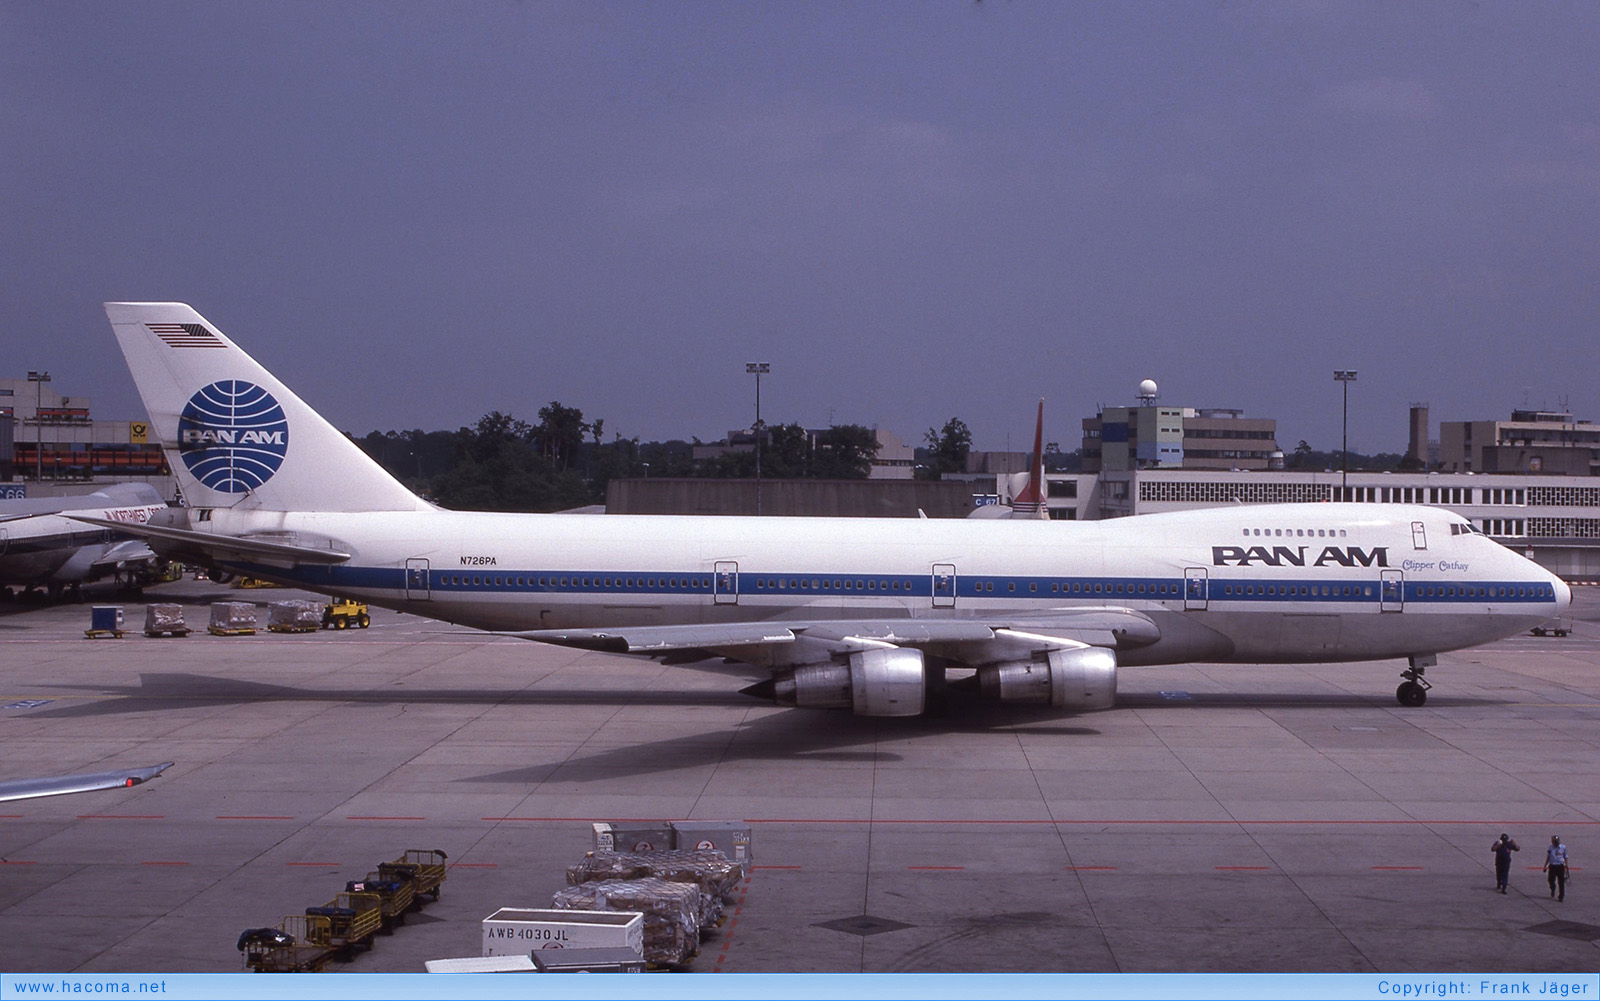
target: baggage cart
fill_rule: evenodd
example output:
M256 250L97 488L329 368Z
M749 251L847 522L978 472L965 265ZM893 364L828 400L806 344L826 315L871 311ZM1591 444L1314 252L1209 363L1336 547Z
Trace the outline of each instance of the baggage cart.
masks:
M405 878L411 880L414 896L426 895L433 901L438 901L447 871L447 854L442 850L422 850L414 849L405 851L398 859L379 864L378 873L384 879ZM415 900L415 906L421 907L422 900Z
M240 936L237 947L243 954L245 967L256 972L272 973L313 972L320 970L337 951L330 943L329 921L326 917L301 915L285 917L276 928L249 929Z
M87 638L98 638L111 637L120 639L123 635L124 616L122 606L92 606L91 611L91 627L84 632Z
M386 879L376 871L368 873L365 879L346 883L346 892L376 894L381 900L382 925L385 931L391 932L395 925L403 924L406 912L410 910L414 901L414 893L410 879Z
M359 948L370 948L383 923L382 900L377 894L358 892L340 892L324 906L307 908L306 915L312 917L325 917L329 923L329 943L333 948L349 952Z
M183 637L188 635L189 630L185 624L182 605L175 603L152 603L147 605L143 634L153 638L165 636Z

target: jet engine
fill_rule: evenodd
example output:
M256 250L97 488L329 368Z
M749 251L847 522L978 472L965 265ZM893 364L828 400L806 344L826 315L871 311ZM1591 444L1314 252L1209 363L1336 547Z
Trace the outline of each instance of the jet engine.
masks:
M1008 661L979 667L976 675L980 693L984 698L1008 702L1049 704L1053 706L1087 711L1112 708L1116 693L1116 659L1111 651L1096 647L1044 649L1029 659Z
M773 677L771 693L778 704L810 708L850 708L860 716L916 716L924 712L927 687L924 658L921 651L886 645L852 652L845 663L803 665L777 674Z

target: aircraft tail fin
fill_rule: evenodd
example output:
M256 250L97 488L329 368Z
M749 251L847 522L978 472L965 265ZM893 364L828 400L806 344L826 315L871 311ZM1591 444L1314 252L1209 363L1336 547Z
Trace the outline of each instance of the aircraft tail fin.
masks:
M190 505L278 511L396 511L424 509L428 506L186 303L105 303L105 309L171 467Z
M1017 493L1012 502L1012 510L1017 515L1025 518L1048 519L1048 514L1044 489L1043 460L1043 398L1039 403L1035 438L1027 482L1023 489Z

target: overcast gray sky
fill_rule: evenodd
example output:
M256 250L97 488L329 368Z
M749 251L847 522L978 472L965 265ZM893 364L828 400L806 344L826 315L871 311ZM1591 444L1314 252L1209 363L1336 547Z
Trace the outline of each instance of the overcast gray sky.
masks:
M1340 396L1331 371L1352 367L1351 448L1403 450L1407 405L1428 400L1437 420L1498 418L1526 402L1600 419L1600 5L1592 3L1077 3L1012 0L851 3L2 3L0 25L0 370L51 369L58 391L89 395L105 419L143 413L99 305L105 299L186 300L346 430L458 427L495 408L530 419L556 398L626 436L714 438L753 419L748 361L770 361L761 404L766 420L881 425L911 440L953 414L969 422L980 448L1026 447L1036 399L1047 398L1047 436L1072 449L1095 405L1131 403L1139 379L1155 378L1170 405L1235 407L1278 419L1281 444L1337 448Z

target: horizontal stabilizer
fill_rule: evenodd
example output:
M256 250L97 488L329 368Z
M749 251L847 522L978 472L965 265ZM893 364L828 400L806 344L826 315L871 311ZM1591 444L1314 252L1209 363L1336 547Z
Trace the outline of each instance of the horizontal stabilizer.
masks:
M93 566L99 568L131 562L141 562L155 559L155 554L144 541L126 540L113 546L96 559Z
M45 778L35 778L0 782L0 802L134 786L154 778L173 765L173 761L154 766Z
M167 551L175 547L187 552L196 552L217 560L240 560L265 559L297 563L338 564L351 560L352 554L328 548L319 548L165 527L117 522L91 517L68 514L71 519L170 544L156 547Z

